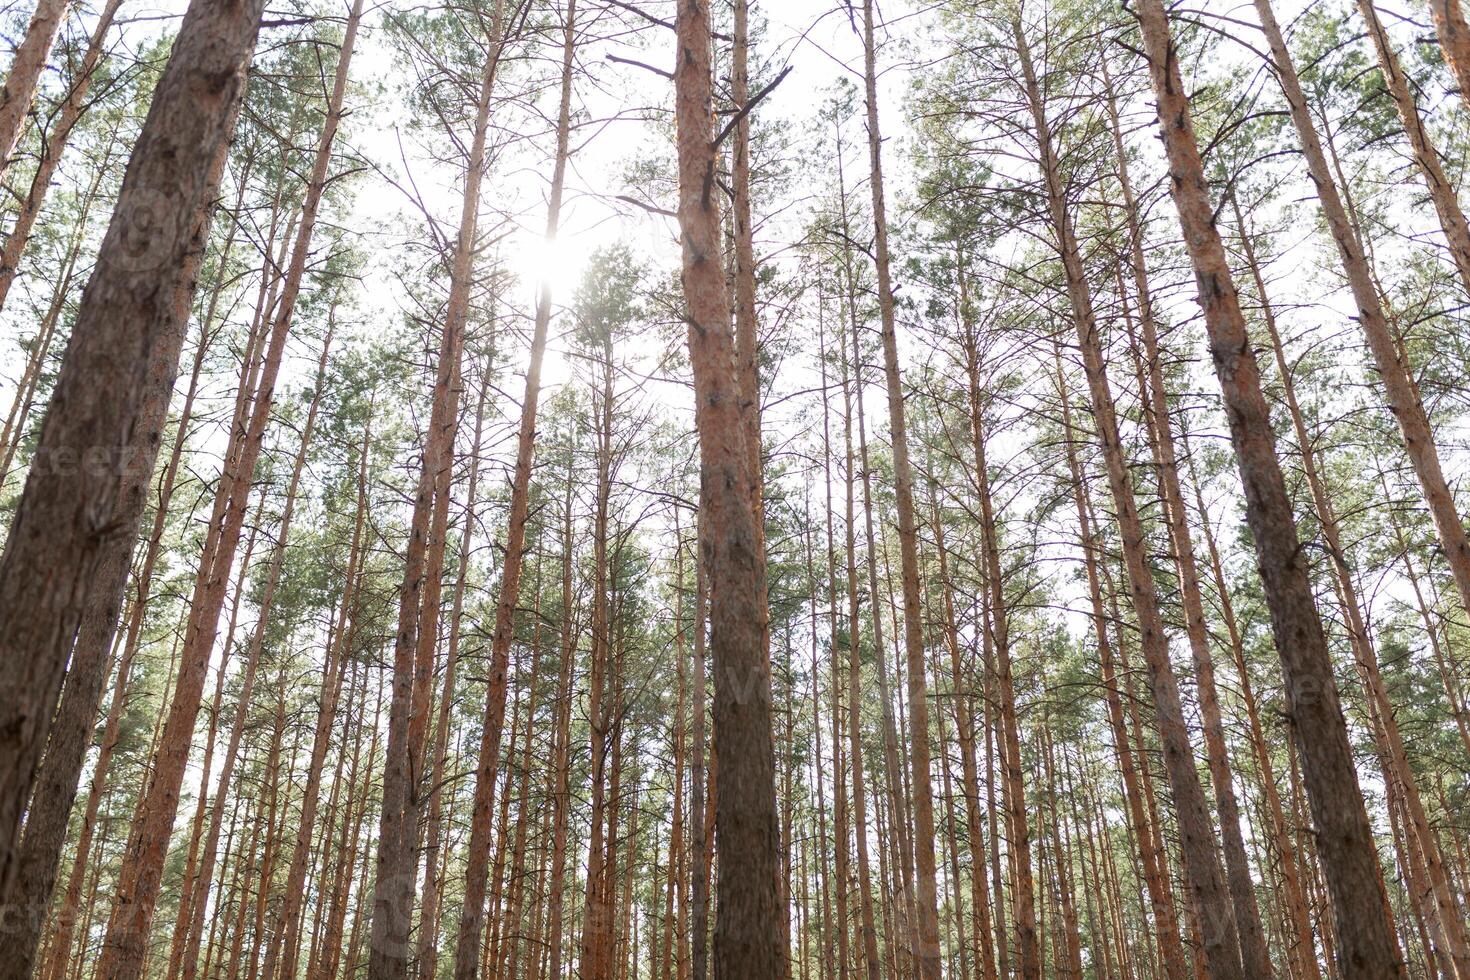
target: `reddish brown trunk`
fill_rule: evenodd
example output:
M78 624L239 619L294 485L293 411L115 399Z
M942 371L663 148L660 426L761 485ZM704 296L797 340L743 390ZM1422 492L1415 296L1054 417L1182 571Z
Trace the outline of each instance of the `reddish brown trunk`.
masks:
M900 375L885 207L877 95L873 0L864 0L865 85L875 240L875 257L890 421L890 437L899 534L909 709L908 730L913 806L913 849L916 877L913 901L916 915L909 951L923 980L938 980L942 972L942 951L939 945L939 932L927 693L912 469L909 461L904 400Z
M714 726L719 752L716 834L720 854L715 936L716 969L764 980L779 980L787 971L778 880L780 844L776 810L770 675L762 643L766 628L757 505L735 355L721 246L713 123L710 21L706 0L678 0L676 17L677 55L674 83L679 189L678 213L683 245L682 273L701 460L702 551L710 582L711 645L715 666Z
M0 255L0 309L4 306L18 269L19 262L52 184L55 173L72 132L87 107L87 96L104 51L105 40L122 0L108 0L97 16L90 40L75 77L64 98L41 150L41 155L26 195L21 204ZM0 93L0 117L4 117L4 93ZM0 176L4 173L5 165L0 163Z
M1460 0L1428 0L1436 28L1439 44L1443 54L1454 75L1462 102L1470 110L1470 23L1466 19Z
M854 407L844 335L840 333L842 356L840 361L844 408L846 479L846 560L848 604L847 726L848 756L852 771L853 832L857 849L861 950L864 973L869 980L878 980L881 968L878 952L868 840L867 796L861 740L861 660L860 593L857 574L855 528L855 471L857 467L852 438Z
M37 85L68 8L69 0L38 0L24 37L15 52L6 80L0 91L0 177L6 175L33 101Z
M1108 624L1097 560L1103 546L1096 535L1072 422L1069 397L1058 350L1057 359L1058 384L1070 480L1078 518L1079 540L1087 579L1091 613L1107 710L1122 779L1125 800L1138 845L1144 880L1154 915L1152 926L1161 955L1164 974L1170 980L1184 980L1188 976L1172 898L1166 884L1167 856L1155 836L1138 782L1139 773L1127 727Z
M464 897L456 944L454 980L474 980L483 924L486 880L488 872L490 819L506 705L508 671L525 545L525 529L530 510L530 477L534 459L536 423L540 392L540 377L551 313L551 290L548 281L539 284L530 359L525 382L506 540L506 549L491 645L490 677L477 767ZM560 103L557 126L557 142L548 207L546 237L550 242L557 234L569 143L569 116L572 91L572 61L575 50L575 0L568 0L563 27L563 54Z
M161 438L160 430L145 431L143 409L162 392L172 391L183 337L183 325L208 236L209 218L259 26L262 0L236 0L227 4L193 4L184 18L125 175L112 220L82 298L33 463L0 560L0 606L9 611L0 627L0 860L0 891L7 892L14 873L21 812L30 795L80 616L93 602L99 571L115 537L134 537Z

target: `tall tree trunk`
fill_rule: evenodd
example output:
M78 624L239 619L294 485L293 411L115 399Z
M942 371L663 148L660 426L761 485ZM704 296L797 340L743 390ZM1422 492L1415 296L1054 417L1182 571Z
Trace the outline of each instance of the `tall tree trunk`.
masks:
M1253 0L1271 50L1273 64L1284 93L1317 196L1343 265L1358 314L1357 318L1383 384L1385 398L1398 426L1457 586L1462 607L1470 612L1470 541L1442 469L1432 428L1409 367L1388 323L1364 245L1351 220L1316 129L1289 52L1269 0ZM1375 14L1369 25L1382 55L1393 58ZM1383 73L1391 89L1405 84L1395 63L1385 62ZM1453 195L1440 174L1440 191ZM1363 0L1365 15L1372 12L1371 4Z
M2 308L14 281L19 262L52 184L54 176L72 132L88 106L87 97L104 52L106 38L122 0L108 0L98 14L86 51L43 145L38 163L29 187L0 253L0 308ZM5 93L0 92L0 125L3 125ZM0 163L0 177L4 174L5 163ZM41 0L42 7L51 0Z
M281 579L296 499L322 395L332 337L329 325L319 362L312 402L307 415L287 488L283 510L258 607L257 619L242 672L232 728L211 804L209 827L205 835L196 878L192 882L186 877L180 904L180 921L186 936L175 936L175 948L184 951L178 974L183 980L194 980L197 970L200 938L203 934L206 909L224 814L224 802L230 794L232 778L248 718L255 676L263 649L266 629L270 620L275 593ZM310 834L303 834L301 839L310 840Z
M961 753L962 775L966 825L971 853L971 898L977 940L975 953L983 980L997 980L992 943L991 922L983 866L982 848L983 836L981 825L982 814L975 743L975 724L972 706L979 696L971 689L961 663L960 640L954 604L954 590L950 579L942 520L936 500L934 520L935 547L937 552L939 583L943 591L943 610L946 642L954 687L957 737Z
M57 35L65 18L69 4L68 0L38 0L24 37L15 52L6 80L0 90L0 179L7 173L34 99L36 88Z
M703 512L697 516L695 535L695 600L692 652L693 687L691 711L692 721L690 782L691 836L691 872L689 886L689 901L691 906L690 955L693 980L706 980L708 973L708 953L707 946L711 852L708 842L714 828L708 825L707 817L712 801L707 799L708 768L706 762L706 628L708 601L708 582L702 541Z
M491 384L489 376L481 376L471 448L465 509L459 544L458 566L451 604L447 657L438 709L429 782L424 854L424 888L419 929L417 974L420 980L431 980L437 973L442 878L440 857L444 834L445 815L444 810L445 768L449 763L449 729L454 706L463 612L473 532L476 524L476 510L486 403Z
M525 544L525 529L530 510L530 479L534 458L535 431L540 391L540 377L550 319L552 295L549 281L539 284L529 367L526 376L507 529L506 548L491 644L490 678L477 768L465 884L465 896L460 917L455 956L455 980L474 980L484 916L484 900L490 850L490 820L505 712L510 648L514 639L514 614L517 606ZM554 241L558 228L569 146L573 59L576 45L575 0L568 0L563 19L563 51L560 99L556 132L556 147L547 216L546 239Z
M19 928L7 932L0 944L0 975L13 966L16 976L30 978L66 838L68 821L94 725L118 626L111 604L98 604L88 611L80 627L52 736L38 775L39 789L28 812L21 848L20 869L13 898L19 907L30 910ZM112 756L117 745L137 641L136 633L130 629L116 658L116 679L102 734L63 901L55 916L56 935L52 952L39 971L40 976L58 980L70 955L87 863ZM137 581L131 616L138 619L147 603L150 580L191 420L202 367L212 338L212 309L204 318L171 453L158 490L153 531ZM109 571L126 575L130 567L127 555L118 555Z
M942 972L942 952L939 945L937 889L927 693L917 545L917 528L904 402L899 364L883 182L877 91L873 0L864 0L863 37L865 56L865 84L875 244L875 258L890 420L890 436L899 532L909 708L909 746L913 802L913 846L917 879L914 900L917 920L909 943L922 980L938 980Z
M246 504L273 405L275 387L306 268L318 213L326 184L330 150L340 116L339 112L329 111L320 134L317 154L270 328L268 342L250 408L248 424L233 440L237 456L227 461L217 489L216 510L220 519L209 528L216 548L206 547L195 581L189 627L178 680L155 767L120 876L121 894L113 909L99 975L107 980L135 980L143 968L144 948L158 897L158 891L206 672L215 641L228 577L246 514Z
M405 560L394 654L393 695L390 704L369 958L369 980L407 980L415 889L414 847L418 839L415 782L422 770L413 731L413 709L418 706L432 670L432 649L437 621L437 600L431 614L435 631L426 630L425 614L430 593L436 595L441 569L433 567L430 551L437 551L442 564L442 548L433 547L431 527L441 488L447 493L458 411L459 369L477 251L478 221L494 80L504 43L504 0L496 0L491 14L491 54L485 62L477 94L475 123L464 176L459 227L451 261L451 275L430 417Z
M161 422L148 434L142 409L174 386L187 311L206 244L212 208L260 22L263 0L200 1L187 11L128 166L112 220L82 298L31 469L0 560L0 704L0 893L8 894L15 867L21 813L30 795L82 611L89 608L114 539L135 537L161 438ZM117 597L97 596L95 601L116 603Z
M1342 975L1348 980L1405 976L1365 807L1358 783L1325 637L1315 603L1275 445L1268 407L1231 274L1218 231L1163 0L1139 0L1138 9L1171 177L1171 188L1198 284L1215 370L1219 377L1246 501L1246 510L1286 684L1288 713L1294 728L1318 834L1318 850L1333 898Z
M1451 256L1465 290L1470 293L1470 227L1456 197L1455 186L1448 178L1444 170L1441 156L1428 131L1410 88L1410 83L1372 0L1357 0L1357 5L1376 53L1385 88L1394 103L1409 143L1413 160L1425 184L1447 242ZM1257 0L1258 4L1270 0Z
M573 473L569 454L563 508L561 587L561 652L556 713L556 744L554 752L554 787L552 803L552 850L547 917L549 921L549 978L560 978L562 974L563 899L566 883L567 839L571 805L570 788L571 729L573 666L577 645L577 631L574 624L572 479Z
M1248 268L1261 305L1262 317L1270 337L1274 359L1283 385L1286 404L1302 456L1303 468L1329 554L1333 577L1356 667L1369 698L1369 711L1385 779L1397 781L1408 826L1419 846L1408 848L1411 866L1422 857L1425 888L1414 891L1415 904L1430 921L1456 960L1456 969L1470 977L1470 943L1445 870L1441 848L1430 826L1379 665L1377 652L1342 540L1340 524L1297 397L1294 378L1287 365L1285 351L1252 240L1233 194L1232 203Z
M1148 431L1158 473L1165 519L1179 576L1180 596L1195 672L1208 763L1218 817L1227 878L1234 909L1243 966L1248 975L1268 980L1273 974L1240 825L1242 818L1234 787L1208 636L1197 563L1180 486L1167 391L1143 245L1143 238L1111 82L1105 58L1102 63L1107 92L1106 108L1117 158L1119 186L1128 232L1129 253L1144 349L1140 395L1147 409ZM1120 272L1119 295L1131 334L1131 326Z
M844 666L838 650L839 629L838 610L837 559L834 536L834 510L832 490L832 451L828 364L825 319L819 310L819 334L822 393L823 472L824 476L828 617L827 621L830 664L831 706L830 717L835 801L833 850L836 883L833 892L834 916L836 920L836 980L848 980L849 949L848 908L847 897L850 877L849 860L848 802L841 735L843 728L842 690L844 686Z
M1080 437L1073 428L1069 395L1057 350L1057 379L1069 474L1078 521L1078 534L1088 586L1091 618L1098 652L1105 702L1122 777L1123 793L1137 841L1145 885L1154 915L1152 927L1161 955L1164 975L1170 980L1186 980L1187 972L1173 901L1166 884L1167 856L1161 842L1154 836L1152 824L1145 810L1142 790L1138 785L1139 774L1127 728L1112 647L1098 566L1103 545L1093 524L1087 495L1086 480L1077 450Z
M842 354L840 362L844 405L846 490L846 565L848 602L847 731L849 760L852 767L853 832L857 851L861 950L865 976L870 980L878 980L881 968L878 952L868 838L867 796L861 739L861 660L860 593L857 574L855 530L855 473L857 466L852 437L854 414L853 396L844 333L839 331Z
M1082 360L1129 583L1131 604L1140 630L1140 646L1147 665L1166 771L1173 793L1184 866L1193 902L1203 921L1203 952L1214 980L1243 977L1238 930L1186 724L1178 683L1171 664L1157 591L1148 562L1146 534L1137 507L1131 474L1120 435L1099 331L1048 117L1023 27L1018 18L1012 25L1022 67L1052 231L1062 263L1068 298Z
M683 244L682 282L688 321L688 348L694 382L701 465L702 550L710 581L711 644L715 665L714 723L719 752L716 834L720 854L714 956L717 970L764 980L778 980L788 972L777 877L780 844L776 810L770 673L764 650L767 612L760 600L764 590L758 524L745 417L739 385L721 243L711 91L711 32L707 0L679 0L675 22L678 54L674 79L679 192L678 214Z
M1025 806L1025 792L1011 646L1009 604L1005 592L1005 573L1001 563L998 518L991 486L987 456L979 341L966 304L962 301L963 353L966 376L966 405L969 421L975 485L980 507L981 562L988 615L981 642L988 646L986 673L995 683L986 707L989 714L992 698L999 713L998 725L1002 796L1014 889L1013 910L1020 975L1025 980L1040 980L1041 956L1035 914L1034 880L1030 852L1030 826ZM998 940L996 944L1001 976L1008 975L1003 894L1001 887L998 836L992 823L990 832ZM987 729L987 762L988 808L994 813L991 735Z
M1234 659L1242 703L1245 709L1249 735L1254 751L1269 834L1276 849L1283 887L1283 898L1291 922L1294 942L1288 952L1294 957L1296 974L1305 980L1322 980L1315 949L1310 909L1302 882L1300 854L1287 827L1268 744L1261 722L1245 655L1243 641L1198 479L1194 472L1194 457L1189 449L1187 430L1183 435L1184 457L1188 464L1197 512L1200 517L1216 593Z

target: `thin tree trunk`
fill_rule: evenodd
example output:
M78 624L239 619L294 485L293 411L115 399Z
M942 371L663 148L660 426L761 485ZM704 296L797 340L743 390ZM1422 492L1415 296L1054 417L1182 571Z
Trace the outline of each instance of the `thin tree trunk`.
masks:
M972 705L978 697L968 684L961 665L960 642L954 604L954 590L950 580L942 521L936 501L934 521L935 545L937 554L939 582L943 591L943 609L945 634L954 688L958 743L961 751L962 786L965 802L965 817L972 859L970 880L972 909L975 919L976 945L975 956L980 965L980 975L986 980L997 980L992 943L992 931L983 865L980 791L975 743L975 724Z
M878 952L868 841L867 797L861 740L861 634L859 606L860 600L856 563L855 521L855 474L856 464L852 436L854 413L853 397L844 335L838 333L843 353L840 361L844 408L846 478L846 538L848 610L848 706L847 729L849 761L852 767L853 831L857 849L857 871L859 890L860 932L864 970L868 980L878 980L881 968Z
M369 958L369 980L407 980L415 889L414 845L417 841L417 806L413 781L422 770L413 735L413 712L432 671L432 635L421 639L428 601L442 569L432 567L430 550L442 552L431 540L431 524L440 486L446 490L452 466L459 391L459 364L472 284L489 120L496 70L504 43L504 1L496 0L491 14L491 56L486 59L477 94L475 124L465 172L459 228L452 259L450 289L446 307L432 407L404 567L393 668L393 695L390 706ZM456 951L456 977L474 976L478 940L471 947L467 967ZM437 605L429 614L437 624Z
M918 963L918 975L925 980L938 980L942 972L942 952L939 945L937 889L927 693L917 545L917 529L903 392L901 385L881 159L881 143L877 97L873 0L865 0L863 14L866 98L877 280L890 420L890 437L899 533L909 707L909 746L913 802L913 849L916 868L916 894L913 899L917 917L910 940L910 952Z
M540 391L540 377L551 313L551 286L544 280L539 286L530 361L526 376L508 521L505 556L491 647L490 678L476 774L464 898L456 942L454 980L474 980L484 918L484 897L488 871L490 819L505 711L510 648L514 639L514 615L519 596L521 570L525 546L525 527L529 516L531 471L534 457L535 430ZM569 146L569 129L573 58L576 44L575 0L568 0L563 20L563 54L556 151L548 206L546 238L553 241L557 233Z
M1155 838L1138 782L1141 763L1135 761L1124 713L1098 567L1102 544L1093 525L1085 479L1077 449L1080 439L1073 427L1070 402L1057 351L1057 378L1069 474L1078 521L1078 534L1088 586L1091 616L1098 653L1105 701L1121 774L1125 801L1138 842L1145 886L1154 912L1152 928L1161 953L1164 975L1171 980L1184 980L1188 976L1172 898L1166 885L1167 857L1162 844Z
M1214 980L1242 977L1240 945L1233 908L1215 842L1215 836L1188 733L1178 684L1170 659L1155 583L1148 562L1147 537L1138 512L1129 464L1121 441L1100 335L1042 95L1021 21L1012 22L1033 123L1052 232L1063 265L1066 287L1112 501L1130 587L1130 601L1140 629L1140 646L1148 669L1165 767L1173 793L1184 866L1193 901L1204 922L1203 951Z
M106 38L122 0L108 0L98 14L86 51L43 145L38 163L26 195L22 202L0 254L0 308L3 308L34 225L52 185L54 176L72 132L88 106L87 97L103 55ZM0 121L5 114L4 93L0 93ZM0 163L0 177L6 166ZM44 7L51 0L41 0Z
M1382 382L1387 403L1399 426L1407 455L1412 463L1459 592L1461 607L1470 612L1470 541L1442 469L1432 428L1408 365L1388 323L1364 245L1348 214L1311 116L1296 72L1269 0L1253 0L1271 49L1272 57L1322 209L1351 288L1361 328ZM1370 23L1381 54L1392 57L1375 16ZM1383 72L1391 88L1405 85L1401 75L1386 65ZM1373 10L1367 0L1361 0L1365 15ZM1467 232L1467 256L1470 256L1470 232ZM1441 191L1449 187L1440 174Z
M1195 672L1208 763L1218 817L1228 885L1234 908L1243 967L1248 975L1268 980L1273 974L1241 829L1241 816L1228 755L1196 559L1179 482L1168 397L1143 247L1143 238L1110 78L1104 58L1102 64L1107 91L1106 107L1117 158L1119 187L1128 228L1129 250L1143 344L1140 392L1148 413L1148 431L1158 473L1166 523L1179 576L1180 596ZM1125 321L1132 330L1120 274L1119 287Z
M1315 951L1310 910L1302 883L1300 854L1288 831L1267 741L1260 719L1240 632L1222 565L1194 466L1186 432L1184 436L1184 457L1189 465L1197 512L1200 516L1214 583L1236 668L1242 703L1245 708L1249 735L1254 750L1270 834L1276 848L1283 885L1283 897L1292 923L1294 944L1289 951L1295 956L1297 975L1308 980L1320 980L1321 974Z
M6 80L0 90L0 179L6 174L32 105L38 83L57 35L64 20L69 4L68 0L38 0L24 37L15 52Z

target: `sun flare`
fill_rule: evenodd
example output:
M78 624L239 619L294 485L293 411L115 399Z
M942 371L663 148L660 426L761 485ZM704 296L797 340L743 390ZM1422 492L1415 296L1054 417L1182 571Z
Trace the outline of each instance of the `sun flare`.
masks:
M536 294L544 283L550 287L553 298L559 302L565 302L578 285L585 263L585 253L574 235L550 239L537 235L516 243L514 253L511 257L511 264L524 288Z

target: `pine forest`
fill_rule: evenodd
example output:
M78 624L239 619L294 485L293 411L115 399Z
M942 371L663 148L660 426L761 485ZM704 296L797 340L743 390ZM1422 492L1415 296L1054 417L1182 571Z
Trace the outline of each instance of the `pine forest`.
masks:
M1470 0L2 0L0 21L0 980L1470 980Z

